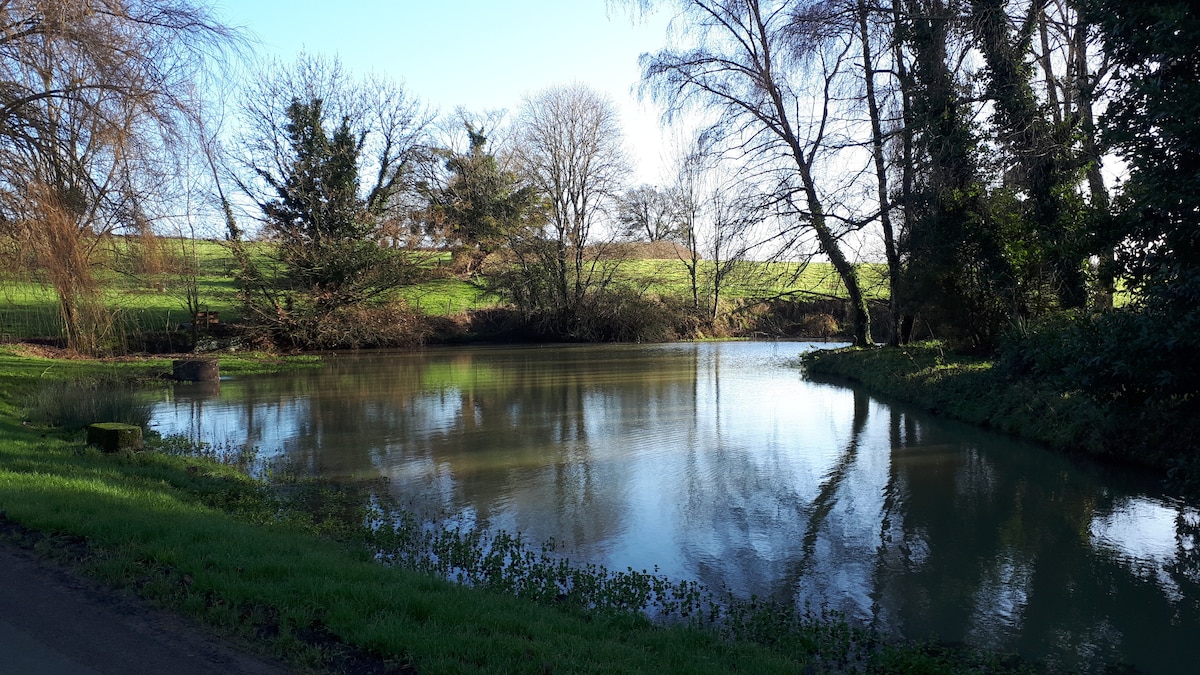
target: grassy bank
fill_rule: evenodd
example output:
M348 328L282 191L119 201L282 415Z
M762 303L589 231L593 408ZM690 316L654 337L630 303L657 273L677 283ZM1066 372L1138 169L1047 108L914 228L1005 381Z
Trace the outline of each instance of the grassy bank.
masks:
M0 396L0 527L3 535L64 559L107 582L193 616L222 633L235 636L305 669L381 673L390 667L405 672L788 672L857 670L883 672L988 672L997 665L989 656L924 646L892 646L836 621L821 621L747 604L736 618L737 634L697 625L660 626L633 612L605 609L605 603L580 600L572 593L535 602L498 591L455 585L430 574L378 563L362 523L370 487L343 486L336 490L300 480L278 489L207 458L171 453L167 443L159 451L103 455L85 446L78 434L26 424L23 402L46 378L87 377L99 374L153 377L164 365L156 361L109 363L44 359L4 347L0 352L0 373L6 385ZM229 362L224 371L251 370L251 365Z
M1144 465L1175 473L1184 459L1170 454L1157 438L1171 435L1171 420L1161 420L1152 429L1145 421L1147 412L1120 410L1102 404L1063 381L1014 376L1004 372L992 358L955 352L937 341L884 349L848 349L814 352L805 357L806 368L812 375L844 378L858 382L881 395L917 405L932 412L1037 442L1058 450L1081 453Z
M186 308L185 289L194 282L201 311L217 312L223 324L235 324L244 318L234 278L237 267L233 253L222 241L159 237L149 251L141 240L118 237L104 243L103 253L99 254L99 278L102 290L101 301L111 316L111 325L105 329L105 342L139 345L146 334L187 334L181 327L192 319ZM793 299L845 298L845 289L829 263L744 262L727 280L722 296L727 303L738 305L781 297ZM0 341L62 338L63 330L58 299L44 272L14 276L12 272L0 269ZM449 254L430 253L428 259L430 278L399 289L396 295L427 317L448 317L498 307L501 299L485 291L489 280L481 276L463 280L449 273ZM623 260L614 282L648 296L689 298L691 293L686 268L679 259L636 259ZM860 267L861 283L871 299L886 299L887 290L883 265L865 264ZM267 263L263 246L253 243L248 246L249 255L258 262ZM712 275L711 263L699 262L702 279ZM195 261L196 268L190 273L180 273L182 261Z

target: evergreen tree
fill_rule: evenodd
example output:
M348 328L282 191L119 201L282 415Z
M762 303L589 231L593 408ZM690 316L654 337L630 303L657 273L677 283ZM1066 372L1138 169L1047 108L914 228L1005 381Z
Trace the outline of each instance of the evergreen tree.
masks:
M509 236L528 221L535 210L537 195L531 187L523 184L516 173L502 168L495 155L487 149L488 139L484 132L467 124L470 148L466 154L446 152L445 167L451 176L443 188L429 191L429 198L437 217L448 225L458 243L455 253L468 272L485 257L503 246Z
M1200 271L1200 18L1190 2L1162 0L1132 3L1109 0L1093 0L1087 5L1091 19L1097 23L1109 57L1116 69L1118 89L1101 123L1104 143L1124 159L1130 171L1116 206L1120 216L1114 227L1127 241L1121 256L1124 272L1139 290L1149 295L1171 294L1171 286Z
M273 198L260 203L269 237L274 241L279 265L278 274L255 268L253 277L260 285L258 294L245 289L250 311L276 328L277 337L286 341L323 332L332 315L342 309L381 298L412 279L416 267L402 252L382 247L376 238L380 217L362 195L359 172L362 138L344 118L330 134L326 127L326 114L322 99L293 100L286 110L288 121L285 127L286 157L279 174L260 168L255 171L273 192Z

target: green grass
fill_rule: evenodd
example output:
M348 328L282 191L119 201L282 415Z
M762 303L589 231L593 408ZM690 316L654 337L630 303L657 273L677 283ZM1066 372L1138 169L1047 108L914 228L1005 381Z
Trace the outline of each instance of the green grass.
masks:
M111 269L112 265L99 275L104 288L103 303L112 311L116 331L148 331L171 330L191 319L186 308L181 278L172 271L150 274L127 274ZM57 297L47 280L36 277L29 279L0 279L0 339L53 338L63 335ZM161 238L160 243L168 251L178 254L195 245L199 269L197 277L201 310L220 312L222 321L237 321L240 317L240 308L233 279L233 256L222 243L205 240L182 240L175 238Z
M746 261L732 273L722 294L729 300L752 300L792 294L801 300L809 296L845 297L845 288L830 263L800 263ZM675 295L690 296L691 288L687 269L681 260L631 260L623 263L617 278L661 295ZM886 265L864 264L859 267L859 279L869 299L887 298ZM712 274L712 263L701 261L699 274L701 281Z
M747 668L755 672L784 672L797 667L791 660L748 645L727 645L695 631L652 629L646 621L629 617L595 617L593 621L377 564L365 551L310 534L295 524L249 523L221 511L220 504L255 498L255 487L233 474L201 462L152 454L103 457L62 442L37 443L5 442L5 467L0 473L0 495L9 518L35 529L86 539L92 551L86 566L112 583L137 583L150 598L183 610L229 633L244 633L260 626L247 625L246 614L279 633L272 645L279 655L319 666L318 646L306 643L305 632L326 631L340 642L426 672L528 672L550 667L561 672L639 672L663 669L674 673Z
M448 316L468 311L488 308L497 305L499 299L483 290L479 285L455 278L445 278L428 281L401 289L400 294L411 306L428 315L437 316Z
M130 242L117 240L118 253L109 256L108 270L102 273L105 305L113 311L115 334L172 330L189 321L180 277L169 270L155 274L114 272L111 261L136 259L129 252ZM844 287L828 263L763 263L748 261L728 281L722 295L729 301L746 301L788 295L802 299L815 296L845 297ZM57 296L45 278L0 279L0 340L62 337L62 331ZM198 284L201 310L219 312L223 323L241 320L241 308L233 275L237 266L232 252L223 241L160 238L160 246L169 253L191 255L193 248L199 264ZM483 280L464 281L456 278L436 278L401 289L399 295L427 315L444 316L496 306L501 299L482 290ZM691 291L685 266L678 260L630 260L622 263L617 280L661 296L689 296ZM860 280L869 298L887 298L884 265L867 264L860 266ZM260 244L247 244L248 253L260 263L266 263L265 250ZM701 263L701 277L710 272L711 263ZM440 258L430 255L431 262Z
M218 631L241 638L300 667L321 670L346 667L347 658L414 667L418 672L671 672L803 672L813 658L827 665L856 650L856 639L836 623L814 626L807 634L774 639L775 647L724 639L711 630L655 624L634 612L590 611L578 605L539 604L500 593L456 585L435 577L378 563L352 524L364 505L354 485L324 492L332 504L303 511L265 484L204 458L160 452L101 454L61 431L21 425L23 402L42 379L121 374L139 377L154 375L162 366L158 360L127 362L54 361L21 355L15 348L0 349L0 375L7 385L0 392L0 508L9 522L47 535L37 547L115 585L131 588L155 602L193 616ZM921 646L888 646L877 651L868 669L887 673L898 663L911 672L982 672L994 660L952 656ZM327 517L347 504L350 517Z

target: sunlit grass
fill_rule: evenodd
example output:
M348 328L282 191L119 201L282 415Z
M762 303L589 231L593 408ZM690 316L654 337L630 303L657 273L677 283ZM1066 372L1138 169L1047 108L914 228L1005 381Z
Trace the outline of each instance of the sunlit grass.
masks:
M482 309L495 306L499 303L499 298L489 293L478 284L454 278L445 278L426 281L401 289L399 293L411 306L428 315L437 316L448 316L467 311Z
M801 299L820 297L846 298L845 286L829 263L803 263L746 261L737 265L729 276L722 293L728 300L755 300L786 296ZM690 296L691 283L687 267L679 260L635 260L623 262L618 278L661 295ZM869 298L887 298L887 285L884 276L887 268L883 265L865 264L858 267L860 284ZM705 280L712 278L714 266L712 262L700 261L697 275L701 292L711 284Z
M184 279L175 265L168 265L162 272L133 275L114 271L113 255L102 256L100 271L103 291L102 301L112 314L115 332L128 332L174 330L191 319L185 301ZM38 337L53 338L63 336L58 299L50 283L36 274L31 278L3 280L0 284L0 337L15 339ZM162 238L159 244L173 255L191 255L193 243L199 266L196 281L202 310L219 312L223 321L235 321L241 316L233 275L233 254L219 242ZM125 246L124 242L119 240L116 246Z
M185 280L173 268L152 274L129 274L114 272L111 260L102 274L105 306L110 309L116 334L175 330L190 321L185 299ZM746 261L727 278L722 293L726 300L738 302L784 297L803 299L846 296L844 287L829 263L770 263ZM218 312L224 323L240 321L242 310L234 278L237 267L234 253L225 242L162 237L158 244L171 255L182 255L199 262L196 280L201 310ZM0 339L56 338L64 335L57 296L47 280L35 277L0 281ZM463 280L451 277L430 279L401 289L397 294L420 311L432 316L446 316L497 306L502 299L485 291L486 279ZM691 287L686 266L678 259L622 261L616 281L658 296L691 296ZM869 298L886 298L885 265L865 264L858 267L862 286ZM250 242L244 249L258 265L272 265L264 244ZM699 263L702 293L714 267L710 262ZM448 260L446 254L421 254L430 265ZM131 242L118 240L116 257L127 255Z

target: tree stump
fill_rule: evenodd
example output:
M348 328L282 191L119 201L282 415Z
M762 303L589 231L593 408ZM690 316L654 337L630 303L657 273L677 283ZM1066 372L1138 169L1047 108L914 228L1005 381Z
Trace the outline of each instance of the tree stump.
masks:
M87 441L89 445L96 445L104 452L110 453L119 451L124 449L139 450L143 447L141 427L122 423L96 423L88 426L87 431Z
M172 361L173 378L180 381L201 382L214 382L219 380L219 365L217 361L212 359L182 359Z

